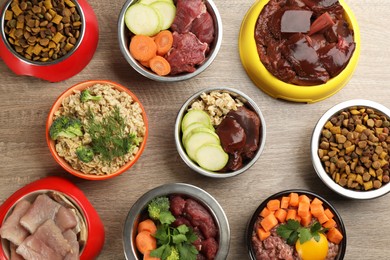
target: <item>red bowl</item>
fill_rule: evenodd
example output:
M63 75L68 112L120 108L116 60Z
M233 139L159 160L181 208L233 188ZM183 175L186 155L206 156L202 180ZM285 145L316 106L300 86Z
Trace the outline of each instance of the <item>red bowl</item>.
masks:
M86 0L77 0L75 2L78 7L81 18L83 22L80 38L73 50L63 57L59 59L49 62L37 62L29 60L23 57L16 52L9 43L3 29L5 25L4 17L5 13L12 1L13 0L7 0L0 14L0 25L2 29L0 39L0 58L2 58L4 62L15 74L20 75L32 76L38 78L52 82L58 82L70 78L78 73L89 63L93 56L97 47L99 35L97 18L93 10Z
M103 180L111 178L119 175L126 171L135 164L143 152L145 148L148 135L148 122L145 110L141 103L135 94L125 87L117 83L111 81L105 80L91 80L79 83L71 87L61 94L55 102L50 110L47 120L46 125L46 141L49 147L50 152L59 165L68 172L76 176L84 179L93 180ZM55 146L55 142L50 137L49 131L51 126L53 122L53 116L54 114L62 104L63 99L73 94L75 90L82 90L94 85L96 84L108 84L112 86L116 89L122 92L125 92L132 97L133 100L139 104L142 110L142 115L145 127L145 132L143 141L140 145L139 150L132 160L126 163L115 172L107 175L98 175L86 174L80 171L74 169L65 159L58 155Z
M63 193L77 205L85 219L88 234L86 242L84 247L80 254L80 259L85 260L94 259L100 252L104 244L105 233L103 224L98 214L80 189L72 183L65 179L58 177L48 177L33 182L23 187L10 196L0 207L0 226L4 222L5 218L16 203L24 197L35 192L55 191ZM8 255L2 245L0 247L0 259L8 259Z

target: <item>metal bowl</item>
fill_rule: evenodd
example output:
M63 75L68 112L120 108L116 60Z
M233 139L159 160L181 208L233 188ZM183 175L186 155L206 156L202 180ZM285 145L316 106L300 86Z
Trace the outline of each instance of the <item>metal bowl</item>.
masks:
M311 144L311 157L314 168L317 174L324 183L331 189L337 193L343 196L354 199L370 199L379 197L389 192L390 190L390 184L386 184L382 185L379 189L375 189L366 191L358 191L342 187L333 180L325 170L321 161L318 154L318 151L320 143L320 138L322 130L325 124L331 117L339 112L339 111L349 107L357 106L361 106L374 109L375 110L390 118L390 110L386 107L378 103L372 101L366 100L358 99L356 100L351 100L337 104L324 113L317 123L315 127L312 135Z
M360 32L358 24L351 9L347 5L344 0L338 0L345 10L346 18L354 31L354 39L356 43L356 48L349 62L340 74L323 84L312 86L299 86L282 81L270 73L265 67L261 61L258 54L254 34L257 20L262 10L269 0L257 0L251 7L246 14L241 25L239 37L239 49L241 61L248 75L256 86L272 97L289 101L311 103L323 100L333 95L343 88L348 82L357 66L361 47Z
M127 0L123 6L119 15L118 22L118 32L119 46L122 53L126 60L137 72L146 77L153 80L161 82L174 82L186 80L194 77L202 72L209 67L217 55L221 46L222 40L223 31L222 26L222 20L218 10L216 6L212 0L204 0L208 11L212 17L214 21L215 33L215 38L210 47L210 51L206 57L206 59L202 65L198 66L194 72L190 73L186 73L175 75L160 76L156 74L142 65L136 60L132 56L129 51L130 39L131 34L125 25L124 18L126 10L133 4L137 2L136 0Z
M86 238L85 243L80 245L80 259L83 260L92 259L97 257L104 245L105 233L103 224L99 216L96 211L82 192L72 183L62 178L56 177L49 177L30 183L17 191L6 200L0 207L0 227L11 213L16 203L24 199L32 202L39 194L55 193L64 197L78 212L80 217L81 225L84 226L84 237ZM0 259L10 259L9 248L9 242L5 241L5 239L1 239L0 252Z
M123 230L123 241L124 253L127 260L141 260L142 258L137 251L134 241L137 233L137 226L140 220L141 214L147 210L148 203L153 199L160 196L164 196L172 194L180 194L194 199L207 208L213 217L216 224L219 230L219 248L215 260L225 260L228 254L230 243L230 229L227 218L221 206L209 193L198 187L189 184L181 183L173 183L171 184L166 184L155 188L142 195L134 204L131 208L126 218Z
M223 178L232 177L240 174L244 172L254 165L259 158L264 149L265 145L266 133L266 125L265 120L260 109L254 101L248 96L242 92L236 89L224 87L208 88L200 91L194 94L190 97L187 100L182 106L178 113L175 124L174 135L176 147L180 156L185 163L193 170L200 174L208 177L217 178ZM247 107L253 111L259 116L261 124L260 135L260 141L259 148L256 153L254 157L241 168L239 170L222 173L214 172L206 170L202 168L196 163L190 159L185 150L181 138L182 133L181 130L181 122L188 109L192 104L195 101L199 98L202 93L209 93L213 91L217 91L229 93L232 96L242 101Z
M258 217L261 212L267 205L268 201L275 199L281 198L283 196L288 196L292 192L297 193L300 195L305 195L312 199L317 198L321 200L326 208L329 208L334 215L334 219L336 222L337 226L340 230L343 235L343 239L340 244L339 252L335 260L343 260L346 251L347 241L347 236L345 226L340 215L332 204L325 199L319 195L313 192L305 190L299 189L290 189L292 190L287 190L276 193L272 195L263 201L256 209L254 213L249 221L247 225L245 237L246 246L248 251L249 256L251 260L256 260L255 253L252 243L252 238L256 221Z
M84 0L80 0L74 1L82 22L81 34L73 49L64 56L53 61L43 62L32 61L22 56L16 52L9 42L3 29L5 26L5 13L13 1L14 0L7 0L0 14L0 26L2 29L0 39L0 58L2 58L7 66L17 75L24 75L31 76L53 82L57 82L65 80L79 73L89 63L93 56L97 47L99 35L97 18L91 6Z

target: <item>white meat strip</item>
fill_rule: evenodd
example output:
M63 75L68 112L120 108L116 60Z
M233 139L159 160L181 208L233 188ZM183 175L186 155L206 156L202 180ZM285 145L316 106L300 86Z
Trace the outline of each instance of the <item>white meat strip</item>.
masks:
M34 233L39 226L49 219L54 219L56 214L61 206L61 205L53 200L45 194L42 194L37 197L32 205L24 216L20 220L20 224L32 233Z
M24 216L26 212L27 212L31 205L31 203L30 202L25 200L20 200L15 206L12 213L10 215L5 221L0 229L0 235L1 237L10 241L14 244L16 245L20 245L23 241L29 234L29 232L22 226L21 226L19 222L22 216Z
M80 258L79 255L79 244L77 239L77 235L71 230L69 229L63 233L64 238L68 241L71 246L71 252L70 252L65 256L64 260L77 260Z
M49 247L51 248L57 253L64 257L67 253L71 251L71 247L67 240L63 236L61 231L54 222L53 220L49 219L40 226L33 235L35 237L43 242Z
M16 253L16 250L17 246L15 244L11 243L10 244L10 260L24 260L24 258L20 255Z
M60 228L61 232L63 232L69 229L73 229L77 224L77 220L75 214L72 210L67 208L63 206L61 206L58 211L55 217L55 224Z
M23 242L16 250L16 252L27 260L62 260L62 256L49 247L43 242L31 234L30 236L26 238Z

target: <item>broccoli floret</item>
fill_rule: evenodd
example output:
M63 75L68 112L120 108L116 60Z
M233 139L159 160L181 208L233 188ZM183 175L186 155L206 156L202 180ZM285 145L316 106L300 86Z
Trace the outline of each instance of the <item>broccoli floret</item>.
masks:
M148 204L148 212L150 217L155 220L159 220L160 218L160 214L164 212L169 212L170 204L169 199L166 197L158 197L154 199Z
M171 247L171 251L170 255L165 259L167 260L179 260L180 258L178 250L174 247Z
M89 147L85 146L79 146L76 150L76 154L79 160L81 160L83 162L87 163L93 160L94 154L93 149Z
M65 116L61 116L53 121L52 125L51 125L49 130L49 134L52 140L56 140L59 137L63 137L72 138L78 136L82 136L83 134L81 127L82 129L82 124L80 120L78 119Z
M80 98L81 102L86 102L90 100L94 101L98 101L103 97L99 96L92 96L90 92L88 91L90 90L83 90L80 95Z

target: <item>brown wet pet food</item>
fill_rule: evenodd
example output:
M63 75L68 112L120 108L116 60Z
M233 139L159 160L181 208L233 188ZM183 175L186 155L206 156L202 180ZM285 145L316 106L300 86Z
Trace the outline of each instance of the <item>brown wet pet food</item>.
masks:
M52 61L61 58L74 48L81 35L82 20L74 2L71 0L34 0L30 1L22 0L23 1L14 0L5 12L5 25L4 32L9 43L16 52L28 60L43 62Z
M268 71L281 80L287 83L303 86L309 86L323 84L340 73L347 65L355 49L354 33L347 21L344 10L338 1L314 1L306 0L300 1L278 0L270 0L260 14L255 29L255 39L258 53L261 61Z
M390 124L389 118L381 113L371 108L358 106L344 109L331 117L324 126L320 137L319 144L318 155L322 163L325 170L334 181L345 188L365 191L379 188L383 185L389 182L389 150L390 138L389 136Z

